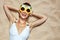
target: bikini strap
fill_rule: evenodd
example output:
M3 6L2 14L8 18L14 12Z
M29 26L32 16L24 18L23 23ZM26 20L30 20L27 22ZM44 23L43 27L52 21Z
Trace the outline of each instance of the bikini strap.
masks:
M29 24L30 23L26 22L26 25L29 26Z

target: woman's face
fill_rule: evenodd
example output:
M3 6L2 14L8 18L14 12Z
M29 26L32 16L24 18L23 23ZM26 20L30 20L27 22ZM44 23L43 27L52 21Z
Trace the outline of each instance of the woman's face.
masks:
M26 5L21 5L20 8L19 12L20 10L20 17L24 19L28 18L28 17L31 13L31 7Z
M24 19L28 18L29 15L24 11L22 12L20 12L20 17Z

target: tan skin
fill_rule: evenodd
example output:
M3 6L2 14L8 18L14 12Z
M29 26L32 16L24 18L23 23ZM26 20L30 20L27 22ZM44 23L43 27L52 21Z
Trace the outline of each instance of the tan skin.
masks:
M22 15L19 11L19 9L11 6L9 5L4 5L3 8L4 6L4 11L7 13L5 13L9 20L9 22L13 23L14 22L16 21L16 19L16 18L11 15L10 10L10 9L16 11L14 12L18 12L19 16L20 16L18 20L18 22L16 22L16 26L19 34L20 33L21 33L25 27L26 25L26 23L28 19L26 18L29 16L30 18L30 15L26 14L27 16L27 17L24 18L23 17L23 16L20 15ZM43 23L47 20L47 17L43 15L40 15L35 13L31 13L32 16L38 18L38 20L31 23L29 23L30 29L31 30L39 25ZM23 13L23 12L22 11L22 13Z

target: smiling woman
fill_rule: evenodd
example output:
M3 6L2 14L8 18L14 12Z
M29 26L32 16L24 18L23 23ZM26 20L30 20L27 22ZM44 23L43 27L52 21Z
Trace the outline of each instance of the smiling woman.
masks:
M32 8L30 4L28 3L23 3L20 7L20 8L19 12L23 14L24 16L30 15L32 12ZM27 14L28 15L26 15L26 14Z
M26 2L24 3L20 6L20 9L18 9L8 5L4 5L4 9L6 13L5 13L7 16L9 20L9 22L12 22L12 24L10 28L10 40L27 40L29 36L32 29L43 23L47 20L47 17L43 15L40 15L32 13L32 8L30 4ZM15 17L12 16L9 10L11 9L12 10L16 10L14 11L18 12L19 16L18 14L19 18L17 22L14 21L16 21ZM30 15L39 19L34 22L32 23L27 23L27 21L30 16Z

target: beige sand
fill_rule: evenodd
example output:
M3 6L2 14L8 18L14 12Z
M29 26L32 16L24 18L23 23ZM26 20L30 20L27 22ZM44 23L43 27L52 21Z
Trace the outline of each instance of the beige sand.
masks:
M38 27L33 29L30 35L29 40L60 40L60 0L30 0L31 3L34 11L35 13L42 14L48 17L48 20L42 25ZM3 5L6 4L12 5L13 6L19 8L19 5L24 2L26 1L24 0L0 0L0 40L9 40L9 22L7 18L3 9ZM33 19L35 20L34 17ZM12 11L12 13L13 13L13 12ZM15 16L15 13L14 14ZM32 19L32 18L31 17L31 19ZM32 22L32 21L31 20L31 22Z

